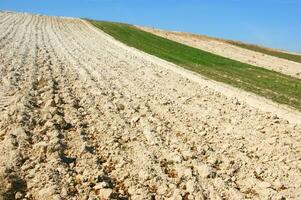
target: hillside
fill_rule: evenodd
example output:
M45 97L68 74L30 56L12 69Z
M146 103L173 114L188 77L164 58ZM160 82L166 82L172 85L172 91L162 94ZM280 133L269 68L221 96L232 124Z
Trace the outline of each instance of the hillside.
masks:
M91 21L92 24L125 44L136 48L147 53L168 61L200 74L208 78L231 85L236 87L259 95L272 100L278 103L285 104L300 110L301 108L301 83L300 79L295 78L260 67L244 63L215 54L195 48L143 31L131 25L118 23L95 21Z
M215 54L228 58L236 60L241 62L275 71L295 77L301 79L301 56L299 55L286 53L275 50L253 45L246 44L241 42L226 40L219 39L206 36L180 32L168 31L157 29L145 27L137 27L140 29L157 35L190 46Z
M0 12L0 167L0 199L37 199L41 200L66 199L217 199L300 199L301 195L300 155L301 149L301 112L289 110L261 98L254 97L243 91L205 78L161 59L125 45L82 19L55 17L17 13ZM240 98L239 94L253 100L257 99L264 106L254 106Z

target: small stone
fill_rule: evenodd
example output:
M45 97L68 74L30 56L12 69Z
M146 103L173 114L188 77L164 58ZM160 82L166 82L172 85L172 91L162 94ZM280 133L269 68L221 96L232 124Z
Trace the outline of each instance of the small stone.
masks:
M196 166L196 168L198 172L201 177L206 178L210 177L210 176L213 172L212 168L207 165L203 164Z
M234 99L233 101L235 105L241 105L241 103L237 100L239 99Z
M11 149L15 149L18 145L18 141L16 135L12 134L8 134L5 139L6 139L6 143L9 144L10 144Z
M87 176L83 176L82 179L83 182L87 182L88 181L88 177Z
M179 155L175 153L173 153L169 155L168 160L171 161L172 161L176 163L181 163L182 161L182 157Z
M275 180L273 184L274 184L274 188L278 191L282 189L281 188L285 187L284 186L279 180Z
M97 183L94 187L95 190L103 189L104 188L108 188L109 186L110 185L106 182L99 182L101 183Z
M82 179L82 175L78 174L75 176L75 182L79 184L80 182L81 184ZM72 182L72 177L69 178L71 179L70 182Z
M86 144L83 144L81 148L81 153L93 153L94 149L94 148Z
M162 195L166 194L167 190L168 189L166 185L160 185L162 186L158 187L157 191L156 191L158 195Z
M15 195L15 199L21 199L23 196L23 194L19 192L18 191Z
M63 187L61 191L61 195L64 197L67 197L68 195L68 189L65 187Z
M58 94L55 94L54 100L55 104L59 104L60 102L60 98Z
M51 107L55 107L55 101L52 99L50 100L45 103L45 106L46 108Z
M175 189L171 198L169 199L178 200L182 200L181 191L180 189Z
M22 128L20 127L18 128L14 131L16 136L17 136L18 140L27 140L29 138L25 132L26 131Z
M108 101L106 104L107 109L112 109L114 106L112 102Z
M113 190L109 188L105 188L97 190L97 192L98 196L102 199L109 199L111 196L113 192Z
M141 170L139 173L139 178L143 180L144 181L149 179L149 175L147 171L145 170Z
M192 156L193 158L193 155L191 151L184 151L183 150L182 155L186 161L187 160L190 159Z
M61 196L57 194L55 196L54 194L51 198L53 200L62 200ZM48 200L50 198L47 199Z
M190 179L192 176L192 170L190 168L186 168L182 173L182 174L185 178Z
M47 149L47 143L45 142L38 142L40 143L36 143L33 147L33 150L38 152L41 153L46 153Z
M99 198L93 195L89 196L88 200L99 200Z
M187 180L186 187L187 192L190 192L188 193L193 194L195 189L195 185L193 181L191 180L189 180L188 182Z
M139 116L135 116L137 117L133 117L131 120L131 123L135 123L139 121L140 117Z

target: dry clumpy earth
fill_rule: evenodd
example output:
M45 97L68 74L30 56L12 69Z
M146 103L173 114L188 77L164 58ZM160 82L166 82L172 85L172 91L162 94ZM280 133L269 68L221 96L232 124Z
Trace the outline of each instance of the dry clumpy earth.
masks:
M192 81L165 67L168 63L159 61L138 51L123 45L79 19L63 18L3 12L0 13L0 199L37 199L41 200L56 199L185 199L301 199L301 140L301 124L294 124L271 113L263 112L235 98L229 98L204 85Z

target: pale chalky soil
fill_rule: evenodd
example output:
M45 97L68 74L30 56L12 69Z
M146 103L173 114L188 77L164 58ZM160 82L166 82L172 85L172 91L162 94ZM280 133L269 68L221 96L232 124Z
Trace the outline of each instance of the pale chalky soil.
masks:
M182 32L168 31L157 29L145 27L137 27L143 30L174 41L181 43L209 52L228 58L249 64L275 71L295 77L301 79L301 63L299 63L284 59L253 51L236 46L228 43L220 39L215 39L208 37L200 35L196 35Z
M50 17L15 13L0 13L0 117L0 198L35 199L152 199L242 199L246 198L259 199L301 199L300 155L301 151L301 126L252 107L237 99L229 98L207 86L190 80L172 70L172 65L125 46L92 27L88 23L78 19Z

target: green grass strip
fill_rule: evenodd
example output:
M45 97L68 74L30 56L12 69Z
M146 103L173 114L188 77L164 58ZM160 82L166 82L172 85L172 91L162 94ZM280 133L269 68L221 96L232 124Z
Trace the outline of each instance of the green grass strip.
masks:
M225 41L233 45L250 50L258 52L269 55L276 57L277 57L289 60L296 62L301 63L301 55L297 55L284 52L282 52L266 48L255 45L242 43L234 41Z
M194 71L214 80L232 85L234 86L270 99L278 103L285 104L295 108L301 111L301 80L293 77L269 70L226 58L182 44L163 38L141 30L131 25L120 23L90 20L93 25L102 30L113 37L129 46L133 47L188 69Z

